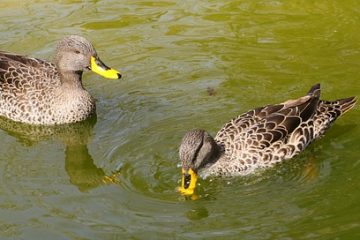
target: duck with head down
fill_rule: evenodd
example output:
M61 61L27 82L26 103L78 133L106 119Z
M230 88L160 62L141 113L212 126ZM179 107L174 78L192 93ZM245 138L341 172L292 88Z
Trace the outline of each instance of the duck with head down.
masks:
M213 163L220 157L223 152L222 147L218 145L215 141L206 131L199 129L195 129L185 134L179 150L180 159L182 160L182 186L180 190L183 193L187 195L192 194L196 186L198 176L197 174L200 169L206 168L209 164Z
M77 122L85 119L95 113L95 101L91 96L84 88L82 82L82 75L84 71L90 70L106 78L115 79L120 79L121 76L119 72L106 66L99 58L93 46L89 41L82 37L73 35L64 38L57 45L54 64L46 61L6 52L0 52L0 115L15 121L31 124L51 125Z
M356 102L356 97L345 98L333 101L320 100L320 84L315 84L306 95L297 99L274 105L269 105L251 110L233 119L224 125L213 139L206 131L197 129L186 133L182 140L179 150L179 155L182 162L182 182L179 191L185 195L193 195L199 173L202 177L213 176L229 176L250 174L260 168L269 167L284 160L289 159L300 153L314 140L322 136L335 120L354 106Z

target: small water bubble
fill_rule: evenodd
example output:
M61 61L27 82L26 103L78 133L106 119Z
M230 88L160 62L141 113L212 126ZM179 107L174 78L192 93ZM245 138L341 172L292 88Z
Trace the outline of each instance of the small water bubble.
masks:
M115 172L116 172L120 171L121 167L122 169L123 163L122 162L118 163L115 167Z

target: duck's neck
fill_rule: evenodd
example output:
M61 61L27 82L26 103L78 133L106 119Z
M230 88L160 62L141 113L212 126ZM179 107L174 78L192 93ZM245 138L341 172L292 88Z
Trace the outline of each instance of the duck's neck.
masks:
M61 83L62 87L66 88L75 89L84 89L83 85L82 84L82 71L59 71Z
M212 146L211 154L210 158L199 168L205 167L206 168L216 163L221 157L224 153L224 148L220 145L219 145L214 141L213 145Z
M219 160L224 153L224 148L223 146L218 144L217 142L216 144L213 151L213 157L212 162L215 162Z
M199 175L204 178L205 178L211 175L218 175L219 173L219 169L222 169L222 165L224 164L225 150L223 146L218 144L216 144L216 145L212 151L212 153L211 157L207 162L199 171Z

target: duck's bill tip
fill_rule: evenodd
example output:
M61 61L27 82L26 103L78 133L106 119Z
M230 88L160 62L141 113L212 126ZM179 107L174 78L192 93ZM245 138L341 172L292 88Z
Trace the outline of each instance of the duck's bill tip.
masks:
M113 69L107 69L109 70L104 70L106 71L99 73L100 72L95 72L102 76L109 79L121 79L122 76L117 70Z
M183 168L182 171L182 176L181 187L178 187L178 192L179 192L184 195L193 195L196 187L197 177L197 175L191 168L187 170Z
M177 191L183 195L189 196L194 194L194 189L188 189L190 188L185 189L184 187L177 187Z
M90 69L94 72L106 78L111 79L120 79L122 76L119 71L116 70L108 67L97 57L93 57L92 55L91 60Z

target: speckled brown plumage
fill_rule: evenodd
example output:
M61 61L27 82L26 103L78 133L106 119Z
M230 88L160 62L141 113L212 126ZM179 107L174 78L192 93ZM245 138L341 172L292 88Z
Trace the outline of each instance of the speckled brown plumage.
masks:
M182 162L184 170L191 169L199 173L204 177L211 175L245 175L250 173L259 168L269 167L283 160L291 158L305 149L311 142L324 134L325 130L329 128L336 119L354 106L357 98L353 97L332 101L326 101L320 100L320 85L318 84L312 87L306 96L294 100L290 100L280 104L273 105L269 105L251 110L233 119L224 125L221 130L217 133L214 139L204 130L193 130L184 135L179 152Z
M91 56L97 57L97 53L91 43L84 38L79 36L69 36L59 42L56 51L55 58L53 63L38 59L0 51L0 115L15 121L31 124L37 124L48 125L70 123L81 121L95 113L95 101L87 91L83 88L82 81L82 72L90 68L90 60Z

